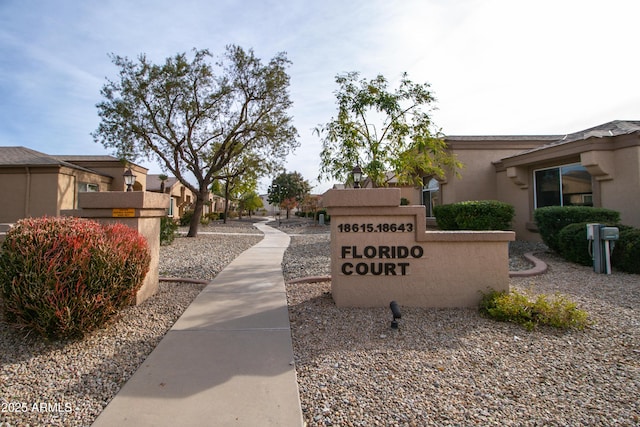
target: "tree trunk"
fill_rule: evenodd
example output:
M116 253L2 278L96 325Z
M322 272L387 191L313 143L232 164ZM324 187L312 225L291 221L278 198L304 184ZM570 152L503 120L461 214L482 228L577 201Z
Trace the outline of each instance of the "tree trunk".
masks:
M229 186L228 179L225 183L225 206L223 222L225 224L227 223L227 219L229 214Z
M198 232L199 227L203 209L205 198L200 194L196 194L196 198L193 215L190 222L190 225L187 237L196 237Z

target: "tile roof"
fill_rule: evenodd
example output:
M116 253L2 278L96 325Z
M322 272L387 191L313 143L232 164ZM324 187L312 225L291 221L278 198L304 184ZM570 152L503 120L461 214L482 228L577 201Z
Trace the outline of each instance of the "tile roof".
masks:
M146 187L148 191L160 191L160 184L161 182L159 178L160 174L148 174L146 180ZM165 188L168 189L178 182L178 179L175 177L169 177L165 182Z
M52 166L65 164L66 163L54 157L25 147L17 146L11 146L9 147L0 147L0 166Z
M486 141L492 142L499 141L543 141L541 142L550 141L548 142L554 141L562 137L564 135L453 135L449 136L445 136L444 141L461 142L467 141L471 142Z
M43 153L21 146L11 146L7 147L0 147L0 167L14 167L18 166L27 167L44 167L51 166L66 167L78 170L86 171L94 174L107 175L72 163L72 162L64 160L68 156L54 156Z
M52 155L50 156L60 160L71 162L80 161L86 162L89 161L119 161L119 159L115 157L108 155Z
M574 142L587 140L591 138L597 138L614 137L634 133L640 133L640 121L635 121L615 120L588 129L565 135L547 144L542 145L538 147L527 150L517 154L520 155Z

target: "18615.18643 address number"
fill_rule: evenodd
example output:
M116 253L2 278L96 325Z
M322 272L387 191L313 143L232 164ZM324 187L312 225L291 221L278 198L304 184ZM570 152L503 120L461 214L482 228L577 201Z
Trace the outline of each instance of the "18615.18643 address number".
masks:
M339 232L370 232L368 233L377 232L412 232L414 228L413 223L383 223L379 224L363 223L354 223L352 224L346 223L344 224L338 224L337 227Z

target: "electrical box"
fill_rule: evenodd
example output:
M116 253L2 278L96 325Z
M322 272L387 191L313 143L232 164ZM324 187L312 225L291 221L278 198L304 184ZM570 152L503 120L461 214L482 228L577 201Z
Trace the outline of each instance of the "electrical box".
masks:
M600 231L602 241L603 240L618 240L619 238L619 229L616 227L602 227Z
M600 226L600 224L594 223L588 223L590 224L586 224L587 234L587 240L594 240L595 230L594 231L595 228Z

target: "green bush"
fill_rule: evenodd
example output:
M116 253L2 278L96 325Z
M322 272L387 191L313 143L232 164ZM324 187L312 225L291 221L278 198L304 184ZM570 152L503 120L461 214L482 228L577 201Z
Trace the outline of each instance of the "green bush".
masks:
M611 261L613 266L623 271L630 273L640 274L640 229L628 227L620 228L620 236L619 241L615 242L615 246L613 252Z
M446 204L444 205L437 205L433 207L435 217L438 228L442 230L459 230L456 220L456 214L457 204Z
M480 313L498 321L511 322L523 325L529 330L533 330L539 325L549 326L561 329L582 329L588 325L588 314L584 311L577 308L576 304L564 296L557 294L551 299L545 294L538 295L534 301L530 300L527 296L516 291L508 292L500 292L493 290L483 295L480 305Z
M589 242L586 237L586 223L578 223L570 224L561 229L558 235L558 253L565 259L569 261L588 266L593 264L592 258L589 252Z
M189 226L192 218L194 214L194 210L185 210L179 220L180 227L181 226Z
M594 223L617 224L620 220L620 215L617 211L601 208L597 208L582 206L551 206L536 209L534 212L534 219L536 223L543 242L552 250L560 253L560 249L558 240L558 236L561 229L570 224L579 223Z
M50 339L78 338L104 324L122 307L132 303L149 268L150 254L146 240L134 230L122 224L101 225L93 221L70 217L52 218L21 219L7 234L0 255L0 289L2 293L4 315L9 322Z
M482 200L480 201L468 201L445 205L435 206L434 211L438 227L442 230L505 230L510 229L515 212L513 206L503 202L492 200Z
M166 216L161 218L160 227L160 245L170 245L174 241L178 228L178 224L171 218Z

